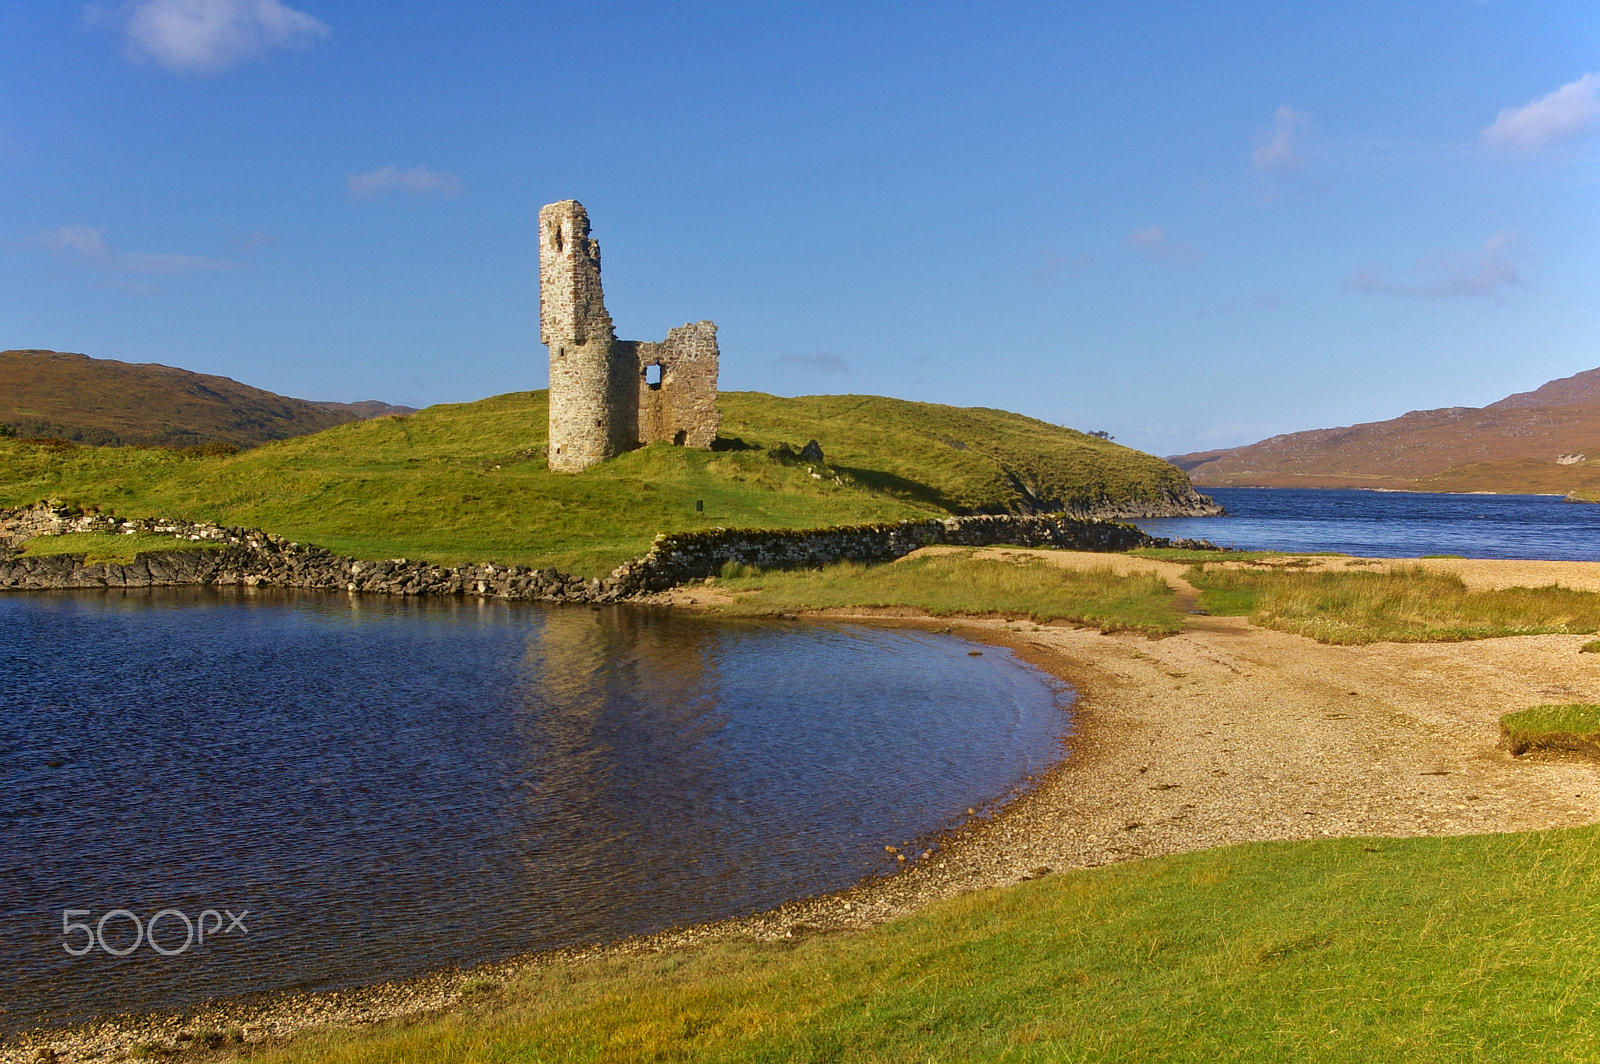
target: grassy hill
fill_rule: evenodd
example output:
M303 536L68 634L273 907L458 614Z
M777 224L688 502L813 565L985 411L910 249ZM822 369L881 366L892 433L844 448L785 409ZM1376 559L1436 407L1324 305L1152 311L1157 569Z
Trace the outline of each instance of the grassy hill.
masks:
M94 445L129 445L189 447L219 442L246 449L268 441L304 435L377 414L407 410L375 402L348 404L311 402L281 396L225 378L154 364L131 364L70 353L38 350L0 351L0 421L22 437L54 437Z
M1186 476L1162 460L1081 433L1002 411L962 409L872 397L779 398L755 393L723 393L725 449L706 452L655 444L576 475L552 474L546 466L547 394L542 391L509 394L473 403L435 406L408 416L352 423L231 456L196 457L153 448L94 448L0 439L0 506L24 505L47 497L133 516L163 515L259 527L359 557L407 556L451 563L473 560L552 565L593 576L645 551L657 532L710 527L806 527L923 517L962 511L1017 512L1044 501L1129 509L1156 507L1192 497ZM826 465L815 468L776 448L782 442L796 449L815 437L825 450Z
M1461 407L1412 412L1387 421L1280 435L1243 447L1181 455L1171 459L1201 485L1283 487L1380 487L1427 491L1473 491L1593 493L1600 468L1556 464L1557 456L1581 452L1600 460L1600 370L1590 370L1480 408Z
M757 393L729 392L718 396L723 415L722 438L769 447L783 441L799 446L814 437L822 445L829 464L848 471L862 484L905 496L949 512L1044 512L1065 509L1157 504L1169 498L1187 498L1192 489L1183 473L1165 461L1084 433L997 409L952 407L872 396L816 396L785 399Z

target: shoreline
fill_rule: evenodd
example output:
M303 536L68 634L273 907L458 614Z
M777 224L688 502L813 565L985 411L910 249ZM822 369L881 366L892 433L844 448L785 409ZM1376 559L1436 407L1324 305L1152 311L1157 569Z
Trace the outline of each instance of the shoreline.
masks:
M1250 626L1239 618L1194 617L1185 632L1164 639L996 618L932 618L901 610L831 610L799 615L807 619L938 631L1008 650L1076 688L1072 726L1059 759L991 817L980 815L946 836L932 858L832 894L795 900L763 912L595 946L560 950L350 990L223 1002L177 1013L110 1018L85 1025L12 1036L0 1045L0 1061L37 1059L37 1047L50 1045L61 1059L105 1059L140 1043L177 1044L178 1032L239 1027L257 1048L318 1026L350 1027L493 1009L499 994L467 992L476 979L503 982L535 967L578 963L598 957L661 952L734 937L766 941L867 928L942 898L1062 871L1242 842L1342 836L1391 837L1530 830L1600 821L1600 765L1562 757L1512 757L1498 746L1498 713L1600 687L1600 662L1576 652L1585 636L1521 636L1462 643L1334 647ZM1108 555L1027 551L1064 565L1105 565ZM1153 569L1181 582L1182 565L1115 555L1119 565ZM708 610L709 587L675 592L677 608ZM1511 580L1523 563L1478 563ZM1562 563L1590 567L1600 587L1600 563ZM216 1055L205 1050L185 1053L185 1060Z

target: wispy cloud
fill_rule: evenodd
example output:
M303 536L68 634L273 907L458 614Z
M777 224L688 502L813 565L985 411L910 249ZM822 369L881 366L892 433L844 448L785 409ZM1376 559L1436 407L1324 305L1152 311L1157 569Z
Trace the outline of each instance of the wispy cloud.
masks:
M780 366L790 367L824 373L837 374L849 372L849 366L840 356L829 353L813 353L809 354L785 354L778 357L777 361Z
M151 295L160 291L156 286L124 279L127 274L172 276L237 267L238 263L185 254L125 252L117 251L105 240L105 230L82 225L69 225L37 234L37 243L67 260L102 272L107 275L105 285L136 294Z
M314 17L275 0L140 0L117 7L91 5L85 8L85 17L91 24L118 28L125 34L130 59L152 61L176 73L201 74L217 72L270 49L303 49L331 35L329 27Z
M1163 226L1153 225L1137 229L1124 240L1127 246L1143 251L1155 260L1171 265L1184 268L1195 266L1202 257L1201 249L1191 243L1169 240Z
M1526 287L1519 263L1531 256L1527 246L1512 233L1499 233L1492 237L1477 252L1445 251L1436 252L1419 261L1415 271L1416 279L1411 281L1393 281L1384 266L1378 264L1356 269L1345 282L1347 287L1366 295L1399 296L1433 299L1494 297L1507 289Z
M1082 253L1071 255L1058 254L1049 248L1043 248L1031 272L1032 281L1037 286L1043 287L1056 283L1065 276L1075 276L1089 271L1097 265L1097 261L1093 256Z
M91 259L99 260L104 259L112 254L103 237L104 230L96 229L81 225L72 225L39 234L39 239L45 246L57 251L72 251Z
M435 194L450 197L459 195L462 190L462 183L456 174L446 171L436 171L424 166L402 170L394 166L386 166L367 173L347 175L346 179L351 194L359 198L372 198L395 190L415 195Z
M1272 130L1258 130L1252 164L1256 169L1280 178L1293 179L1303 177L1307 170L1307 158L1298 141L1302 133L1309 127L1310 115L1285 105L1275 110Z
M1494 122L1480 133L1480 141L1489 147L1530 154L1546 147L1592 134L1600 129L1600 73L1590 72L1537 100L1520 107L1502 109Z

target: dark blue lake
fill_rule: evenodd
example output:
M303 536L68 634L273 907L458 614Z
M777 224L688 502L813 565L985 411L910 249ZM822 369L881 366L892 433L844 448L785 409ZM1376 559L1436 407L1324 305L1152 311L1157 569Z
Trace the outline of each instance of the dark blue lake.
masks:
M0 595L0 1019L0 1031L251 992L348 986L753 911L894 869L883 847L927 839L1060 758L1071 690L1002 651L935 634L841 626L719 622L678 612L196 590Z
M1600 560L1600 505L1565 502L1560 496L1451 494L1319 489L1201 488L1227 509L1228 517L1138 520L1133 523L1154 535L1173 538L1205 538L1221 546L1266 550L1345 553L1359 556L1414 557L1430 554L1455 554L1473 558L1509 558L1559 560Z

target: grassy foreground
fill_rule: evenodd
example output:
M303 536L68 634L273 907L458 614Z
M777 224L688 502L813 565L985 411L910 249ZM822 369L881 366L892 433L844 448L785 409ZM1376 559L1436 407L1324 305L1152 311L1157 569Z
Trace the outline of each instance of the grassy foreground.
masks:
M1514 635L1594 632L1600 629L1600 595L1561 587L1513 588L1491 591L1469 591L1460 576L1409 566L1367 571L1266 571L1197 565L1185 577L1202 592L1202 605L1212 614L1245 616L1254 624L1302 635L1330 644L1363 644L1377 642L1446 642Z
M273 1062L526 1061L1034 1061L1574 1061L1595 1059L1594 979L1600 972L1600 830L1585 828L1540 833L1401 840L1345 840L1251 844L1064 874L956 898L867 932L806 938L789 945L724 944L654 956L621 956L528 974L505 988L499 1004L401 1029L310 1036L260 1059Z
M1182 629L1182 619L1173 606L1174 594L1162 577L1152 574L1121 576L1109 569L1067 570L1038 559L981 559L966 551L908 558L895 563L869 566L845 562L814 571L756 571L729 565L719 582L719 590L738 596L727 612L754 613L846 607L911 607L936 615L999 613L1026 616L1039 623L1061 620L1098 627L1103 631L1138 630L1155 635L1170 635Z
M361 558L414 557L445 564L475 561L554 566L595 576L647 550L656 532L716 527L796 528L941 516L958 509L1014 510L1029 492L1067 502L1130 501L1189 490L1184 474L1159 459L1068 429L1001 411L969 410L871 397L778 398L757 393L722 393L726 450L704 452L658 445L637 450L577 475L552 474L546 467L547 395L542 391L509 394L474 403L436 406L412 415L354 423L232 455L196 456L155 448L90 448L0 439L0 506L27 505L47 497L132 517L162 516L257 527ZM819 439L828 463L818 468L794 461L776 445L798 446Z

